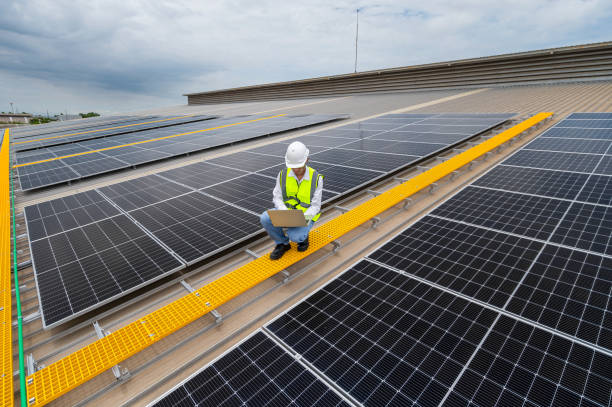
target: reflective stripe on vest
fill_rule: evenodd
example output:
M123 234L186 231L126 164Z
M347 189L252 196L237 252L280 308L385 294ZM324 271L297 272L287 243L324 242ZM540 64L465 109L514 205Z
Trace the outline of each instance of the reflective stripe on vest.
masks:
M310 206L318 185L319 177L324 177L315 170L309 167L307 167L310 179L301 181L300 183L293 177L289 176L289 169L283 169L279 174L279 180L284 203L287 207L302 210L304 213ZM320 217L320 213L313 217L315 221Z

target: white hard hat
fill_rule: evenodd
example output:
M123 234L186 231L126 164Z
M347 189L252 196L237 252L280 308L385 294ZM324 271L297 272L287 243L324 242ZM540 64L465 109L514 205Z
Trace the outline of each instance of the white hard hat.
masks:
M304 167L308 158L309 151L305 145L302 142L296 141L289 145L285 156L285 160L287 168L299 168Z

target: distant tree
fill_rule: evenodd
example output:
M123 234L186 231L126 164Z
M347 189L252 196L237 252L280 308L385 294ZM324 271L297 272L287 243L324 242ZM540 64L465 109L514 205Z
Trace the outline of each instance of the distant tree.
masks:
M95 112L89 112L87 113L79 113L79 114L82 118L95 117L99 116L101 115Z

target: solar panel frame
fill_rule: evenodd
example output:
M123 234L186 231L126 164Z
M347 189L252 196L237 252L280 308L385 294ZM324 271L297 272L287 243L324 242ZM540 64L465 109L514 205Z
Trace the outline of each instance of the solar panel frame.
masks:
M430 212L431 215L459 222L463 222L508 233L546 241L551 236L559 222L570 206L570 202L556 199L477 187L470 185L453 195L453 198L443 203Z
M128 213L144 229L167 247L188 266L194 264L228 249L257 236L262 232L258 216L239 207L219 200L196 190L184 195L132 210ZM190 207L185 209L182 213L182 219L178 220L170 213L175 210L177 204ZM224 214L240 220L241 224L231 225L223 218ZM216 236L211 234L206 239L199 231L203 228L216 232ZM188 204L186 198L191 198L200 201L199 206ZM211 207L203 212L201 203L207 200ZM221 238L227 239L225 243L209 240ZM216 228L214 223L221 223L224 228ZM192 238L189 244L186 240L187 236ZM230 236L237 233L241 234L236 237ZM177 234L177 229L182 231L182 234Z
M434 216L429 214L398 234L387 240L376 249L364 257L393 270L412 275L463 295L497 307L502 307L512 295L532 261L536 258L545 243L534 240Z
M78 142L101 139L126 134L133 134L138 132L176 126L213 119L217 116L207 115L199 115L195 116L188 116L171 120L152 123L145 123L152 121L147 119L141 120L141 123L133 123L128 127L124 127L117 129L101 130L108 126L95 126L101 129L92 129L82 132L76 132L85 134L76 134L71 136L57 137L66 134L71 134L71 131L63 132L58 132L57 136L50 136L55 138L27 143L14 146L15 151L28 151L28 150L67 144ZM48 138L48 136L42 138Z
M499 164L485 173L473 182L474 186L542 196L573 200L579 195L582 187L589 179L589 175L584 173L572 173L561 171L535 168L510 166ZM546 177L543 183L543 177Z
M293 116L292 115L276 118L285 121L266 128L262 123L254 123L246 129L234 129L222 128L215 131L215 135L222 136L219 143L212 145L207 144L207 140L195 136L199 142L195 143L184 142L185 140L166 139L130 147L139 149L144 153L140 154L133 153L114 156L122 159L110 158L105 158L111 165L101 162L90 164L96 159L88 154L81 156L82 164L75 164L81 167L72 172L80 173L78 177L70 176L63 180L67 182L112 171L162 159L169 158L168 154L172 156L181 155L214 147L219 147L229 144L246 140L252 140L267 136L273 133L299 129L311 125L325 123L343 118L341 115L310 115L306 117ZM45 151L53 152L59 157L64 155L73 154L74 147L65 148L66 144L49 147ZM110 144L117 145L118 141L108 140L88 140L100 146ZM37 186L45 181L34 182L24 182L27 188L21 188L29 191L31 186ZM142 134L138 135L123 134L115 137L125 138L144 137ZM230 122L237 117L229 117L218 120L219 124ZM92 148L76 145L78 150L92 151ZM54 184L62 182L60 176L56 176ZM161 129L143 130L143 131L154 132ZM23 172L27 165L19 168ZM68 173L63 172L64 175L73 175ZM152 150L156 153L147 153ZM67 151L71 151L67 154L63 154ZM256 119L249 116L251 120Z
M385 404L393 400L392 405L437 405L461 370L461 363L466 363L484 337L497 312L366 260L360 260L350 266L333 279L267 323L265 329L306 360L323 375L360 402L368 405L367 400L371 397L386 397ZM360 267L365 270L369 267L382 272L403 283L398 286L374 277L367 290L357 289L350 282L350 273ZM294 319L287 321L290 313L307 315L310 308L313 321L317 324L316 329L304 328L283 336L273 325L300 323ZM345 295L354 297L351 314L342 319L342 325L338 324L339 312L352 303L337 295L330 295L341 284L353 286ZM322 368L319 357L336 358L326 370ZM391 371L386 371L385 367L394 358L403 361ZM375 293L388 298L376 304ZM340 335L340 341L324 339L330 335ZM428 387L434 392L425 398L420 398ZM363 385L362 391L350 392L358 385ZM319 314L322 309L330 309L334 313ZM411 328L401 329L395 328L397 323ZM327 324L328 317L334 319L334 325ZM321 294L325 292L324 297L312 300ZM453 320L444 313L455 315ZM386 377L380 378L382 372L386 372ZM305 344L316 340L310 347ZM402 307L407 307L402 317ZM384 331L382 326L392 326ZM408 295L416 299L408 301ZM384 402L379 398L374 403ZM345 388L350 384L354 385L349 389ZM328 346L336 344L338 348ZM430 366L425 366L425 359Z
M490 405L513 406L519 405L542 406L579 405L604 406L610 403L611 382L610 371L602 371L602 367L611 363L610 356L589 349L576 342L554 335L515 319L502 315L443 405L443 406L476 405ZM591 363L596 358L601 360L597 363ZM584 400L585 394L591 400ZM591 366L598 370L592 371Z
M597 166L602 156L593 154L587 154L526 150L520 149L502 162L503 164L524 167L558 170L570 172L576 172L591 173Z
M293 398L289 397L280 398L267 390L265 397L258 401L251 398L245 400L241 398L237 405L278 405L305 406L352 406L353 402L348 402L344 395L323 381L305 364L297 359L278 344L264 331L259 329L254 332L186 378L180 383L147 405L153 407L193 406L205 402L208 397L195 400L191 395L199 388L192 384L197 381L201 384L200 388L204 387L203 380L196 379L207 377L209 384L220 371L213 366L217 364L225 370L243 361L235 355L240 351L245 358L249 360L251 367L255 364L251 355L243 350L246 345L250 346L249 342L260 341L255 347L269 346L271 348L265 354L272 352L281 352L279 357L273 360L268 356L264 362L268 368L279 369L281 373L273 377L271 383L282 376L287 377L282 381L286 383L285 389L293 384L297 384L301 396L310 386L305 387L304 379L308 378L310 383L318 382L318 390L313 393L319 395L318 399L300 402L298 397ZM203 393L214 396L215 388L219 390L220 385L228 386L230 381L225 377L216 387L208 386L211 390ZM222 400L218 399L207 401L216 405L227 405L227 398ZM253 394L257 394L269 388L261 383ZM208 369L214 369L216 372L215 376L204 376ZM185 397L191 397L190 403L181 404ZM338 402L334 403L334 395ZM240 376L246 369L240 371ZM288 393L295 393L290 389ZM264 373L264 368L259 370ZM283 394L288 391L282 390ZM270 376L266 374L269 380Z
M573 139L554 137L538 137L523 147L524 149L546 151L573 152L595 154L605 154L612 142L612 140Z
M57 290L50 290L54 298L53 302L55 306L54 308L47 307L46 310L43 305L43 299L48 297L42 295L41 284L41 279L45 279L48 275L42 276L42 274L49 274L55 271L58 278L60 275L60 269L61 265L54 259L55 266L51 265L51 267L40 272L37 266L33 248L33 244L50 238L43 238L33 242L28 239L29 250L32 255L32 261L34 268L34 276L37 294L39 301L39 309L43 329L47 330L65 323L126 295L167 276L172 274L185 267L184 263L178 257L168 250L155 239L145 230L141 228L135 223L131 223L143 233L134 239L130 239L117 245L113 243L111 247L102 251L96 249L93 254L84 257L80 257L76 254L76 260L62 265L70 265L96 257L100 264L106 266L101 259L101 253L111 250L118 250L118 246L134 244L136 240L148 239L148 241L153 243L166 254L177 263L176 267L168 270L158 275L130 288L124 290L120 288L120 292L105 298L75 312L69 298L68 292L64 286L65 297L64 308L67 303L71 311L64 317L50 321L48 314L57 308L58 295L62 293ZM81 227L70 230L75 231L110 220L125 219L131 222L128 216L122 213ZM149 252L144 252L149 259L149 263L158 266L151 258ZM113 281L117 284L120 284L113 278L112 280L106 279L107 283ZM106 271L110 274L112 269L106 268ZM28 227L28 223L26 219L26 230ZM52 280L57 284L57 278ZM54 236L62 235L61 233Z

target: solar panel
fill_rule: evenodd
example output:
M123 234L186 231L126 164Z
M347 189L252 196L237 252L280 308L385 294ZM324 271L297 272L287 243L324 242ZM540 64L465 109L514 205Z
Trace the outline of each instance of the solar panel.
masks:
M444 406L494 406L516 406L520 405L539 406L576 406L580 405L599 406L609 405L612 379L611 372L612 359L609 355L599 352L514 319L502 315L446 400Z
M568 211L558 224L557 229L550 239L551 242L557 243L582 249L588 251L599 253L612 256L612 207L606 206L602 206L576 202L572 204Z
M145 130L155 129L174 126L182 124L196 122L214 118L216 116L204 115L188 116L180 118L174 118L171 120L160 121L161 119L152 120L148 119L133 121L127 125L113 126L104 125L92 127L85 130L72 130L54 133L43 136L30 137L26 139L20 140L14 146L15 151L20 151L65 144L89 140L98 140L101 138L114 136L127 133L138 132Z
M441 150L448 146L445 144L407 142L400 142L384 140L360 140L343 146L344 149L352 149L362 151L381 152L419 156L428 155L436 151Z
M580 251L547 244L508 305L507 310L528 319L607 349L612 349L612 327L609 323L612 311L609 299L611 286L610 271L612 267L612 259Z
M278 155L263 154L245 151L182 167L100 188L95 192L97 201L114 210L104 212L90 222L106 222L119 214L135 221L137 226L185 263L190 264L204 259L261 233L258 214L272 206L271 193L280 169L284 167L284 154L286 142L275 144L272 151ZM362 152L335 148L330 150L329 159L331 163L312 161L311 165L325 176L323 196L324 202L374 181L387 173L407 165L421 157L389 153ZM72 273L89 277L89 273L97 273L97 267L87 268L81 260L71 262ZM72 251L71 241L59 241L51 252ZM46 235L37 230L46 231L43 220L36 219L38 229L32 231L32 238L40 239ZM70 160L75 165L90 165L78 155ZM319 154L314 155L313 146L313 158L324 154L325 147L319 147ZM130 147L125 147L129 154L141 154ZM44 221L52 225L56 220L50 217ZM354 139L335 139L352 144ZM39 256L34 268L44 260ZM398 142L382 143L392 147ZM91 157L99 158L96 152ZM247 172L262 171L257 174ZM118 267L126 267L122 262ZM68 319L72 314L58 322ZM253 192L254 185L258 191ZM107 273L106 278L113 277Z
M237 121L255 120L256 116L241 118L233 117L193 123L142 131L134 134L125 134L114 136L108 139L100 139L84 141L74 144L59 145L39 149L40 153L54 153L56 158L80 152L89 152L81 156L64 158L51 162L46 166L27 169L31 165L19 167L19 174L22 181L22 189L26 190L46 186L44 176L28 175L35 172L52 170L60 167L68 167L74 170L57 172L54 176L54 183L64 182L95 175L157 160L230 144L271 134L335 120L343 117L338 115L318 115L296 116L287 115L268 119L276 123L263 126L262 122L242 123ZM116 146L115 151L108 155L103 151L95 153L91 150ZM122 145L135 142L143 139L146 143L121 147ZM228 124L236 124L242 128L218 128ZM194 134L189 133L200 132L206 128L210 128L210 132ZM120 154L123 148L128 148L125 154ZM24 158L17 153L17 160ZM155 141L150 141L158 138L163 138Z
M595 128L612 128L612 120L608 119L598 119L600 120L586 119L577 120L571 119L566 119L559 123L558 123L556 127L563 128L571 128L571 127L584 129Z
M124 215L115 216L30 242L31 254L34 267L43 324L43 328L48 328L73 318L177 270L184 265Z
M607 155L603 157L602 157L601 161L597 167L593 172L597 174L612 175L612 155ZM610 149L609 152L612 152Z
M115 116L111 117L105 117L81 119L79 120L63 121L19 128L15 128L11 133L15 133L14 139L25 139L42 136L46 137L55 133L59 134L76 131L80 129L91 129L92 127L107 126L117 124L132 123L138 121L157 119L160 116Z
M316 406L351 406L346 401L325 383L309 371L306 367L260 331L251 336L220 358L214 361L183 382L177 389L165 395L154 403L155 407L193 406L198 405L222 406L244 405L261 406L265 405L278 406L301 406L305 407Z
M105 195L124 211L128 211L146 206L191 192L191 189L170 181L154 174L145 176L100 188L99 191Z
M545 240L549 238L558 223L559 219L563 217L570 205L568 201L549 198L488 189L469 186L458 193L450 200L440 206L431 213L433 215L471 224L490 228L514 234Z
M247 151L243 151L208 160L206 161L209 163L224 166L233 169L235 168L239 170L256 172L257 171L284 163L284 158L260 154L252 153Z
M338 386L364 405L438 405L493 323L496 312L364 260L360 262L271 323L266 328Z
M24 176L19 175L19 181L22 190L27 190L49 186L65 182L68 180L78 179L79 175L67 166L60 166L56 168L53 168L38 172L30 173Z
M583 139L589 139L612 140L612 129L593 129L571 128L565 128L553 127L546 132L546 137L578 138Z
M101 195L95 191L89 191L53 200L25 207L25 218L29 236L31 241L33 241L91 223L110 217L118 215L119 211Z
M173 181L190 187L196 189L200 189L224 182L237 177L247 174L248 173L234 168L230 169L212 164L209 162L200 162L197 163L169 170L159 173L160 176Z
M612 113L572 113L566 118L571 119L612 119Z
M574 152L598 154L604 154L612 143L612 140L599 140L577 139L559 138L539 137L527 145L524 149L537 150L557 151L564 152Z
M430 216L426 216L411 227L405 230L374 252L370 254L368 258L399 270L461 293L498 307L503 306L542 247L542 243L511 235Z
M230 245L236 244L260 232L261 228L258 216L245 211L198 192L194 192L151 205L129 212L132 217L187 263L193 263L220 251Z
M561 170L572 172L581 172L590 173L597 166L601 159L600 155L589 154L567 153L544 151L520 150L502 163L508 165L512 165L526 167Z
M130 165L120 160L108 157L96 160L91 160L78 164L74 164L69 167L77 173L82 178L101 173L103 173L124 168L131 166Z
M264 211L273 207L271 196L271 192L274 188L277 180L257 174L248 174L243 176L203 189L204 193L233 204L256 214L260 214Z
M376 171L362 169L358 168L346 167L338 165L331 165L313 161L309 165L316 169L325 176L324 184L324 188L341 193L345 193L377 179L384 175L384 173Z
M444 144L452 144L462 139L465 136L454 134L446 134L426 133L403 131L395 131L391 132L386 132L375 135L369 138L372 140L390 140L397 141L437 143Z
M612 177L600 175L591 175L578 196L575 200L610 206L612 204Z
M573 173L540 169L508 166L504 165L498 165L492 169L473 183L474 186L486 187L530 194L566 199L574 199L580 192L583 186L589 178L588 174L578 173Z

